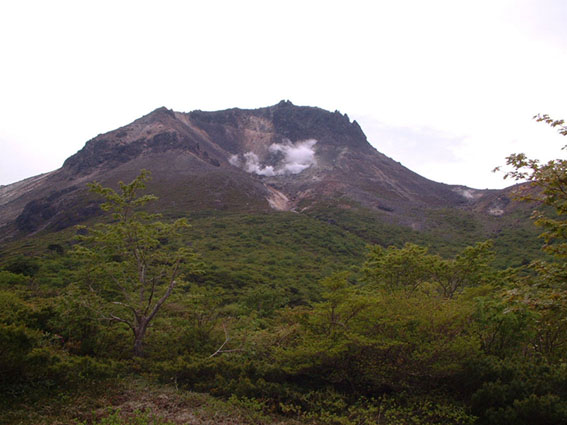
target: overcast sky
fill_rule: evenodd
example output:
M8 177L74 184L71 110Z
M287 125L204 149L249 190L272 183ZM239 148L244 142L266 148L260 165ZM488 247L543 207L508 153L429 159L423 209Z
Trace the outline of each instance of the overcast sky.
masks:
M510 184L490 171L514 151L545 159L561 156L560 148L567 141L546 125L532 121L533 114L544 113L567 120L567 0L328 1L117 1L1 1L0 5L0 185L56 169L92 137L126 124L162 105L178 111L263 107L287 98L297 105L317 106L333 111L337 109L357 120L375 148L429 179L478 188L497 188Z

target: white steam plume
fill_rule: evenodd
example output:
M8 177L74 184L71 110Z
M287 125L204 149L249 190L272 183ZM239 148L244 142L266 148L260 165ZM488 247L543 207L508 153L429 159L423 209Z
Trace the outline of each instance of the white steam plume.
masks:
M280 174L283 174L287 172L291 174L298 174L315 163L315 159L314 157L315 153L313 147L318 141L312 139L296 143L295 145L290 143L282 144L272 144L269 148L270 152L282 152L284 155L284 164L280 170Z
M268 151L272 154L282 153L283 157L274 165L262 165L257 154L252 152L248 152L241 156L234 155L229 158L229 163L233 165L241 168L250 173L267 176L290 174L297 174L308 168L316 163L314 146L318 141L314 139L310 139L293 144L289 141L281 144L275 143L269 146Z
M258 156L252 152L248 152L244 154L244 168L246 172L258 174L260 175L271 176L275 175L273 166L261 166Z

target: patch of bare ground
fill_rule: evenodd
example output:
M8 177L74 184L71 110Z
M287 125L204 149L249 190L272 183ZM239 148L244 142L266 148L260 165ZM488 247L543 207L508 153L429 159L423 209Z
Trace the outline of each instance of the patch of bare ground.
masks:
M270 191L270 195L267 199L270 206L274 209L280 211L289 211L291 208L291 203L285 194L281 192L270 186L266 185L266 188Z

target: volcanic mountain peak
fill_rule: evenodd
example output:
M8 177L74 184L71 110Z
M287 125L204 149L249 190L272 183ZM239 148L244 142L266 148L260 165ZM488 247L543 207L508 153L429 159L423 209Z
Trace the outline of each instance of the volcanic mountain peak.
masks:
M54 172L4 187L0 193L0 223L12 228L12 233L35 231L49 226L61 228L82 220L99 209L85 193L85 182L96 180L108 185L115 185L119 180L129 181L142 169L152 170L153 180L149 189L160 197L160 209L178 214L202 209L260 211L273 209L305 211L318 203L341 199L341 204L357 205L377 210L402 219L417 209L462 207L479 201L486 193L463 187L452 187L425 179L375 150L368 142L359 125L345 114L312 107L296 106L287 100L273 106L251 110L236 108L213 112L195 111L187 113L177 112L161 107L125 126L93 138L78 152L66 160L62 168Z

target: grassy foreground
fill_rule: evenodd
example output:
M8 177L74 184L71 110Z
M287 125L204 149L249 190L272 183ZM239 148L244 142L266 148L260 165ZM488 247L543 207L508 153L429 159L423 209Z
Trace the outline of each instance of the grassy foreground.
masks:
M139 377L123 380L98 383L81 391L58 391L53 393L43 392L41 394L27 395L17 402L0 402L1 417L0 424L5 425L180 425L210 425L287 424L292 425L300 422L264 413L254 401L232 398L227 401L217 399L207 394L179 390L172 386L159 386Z

